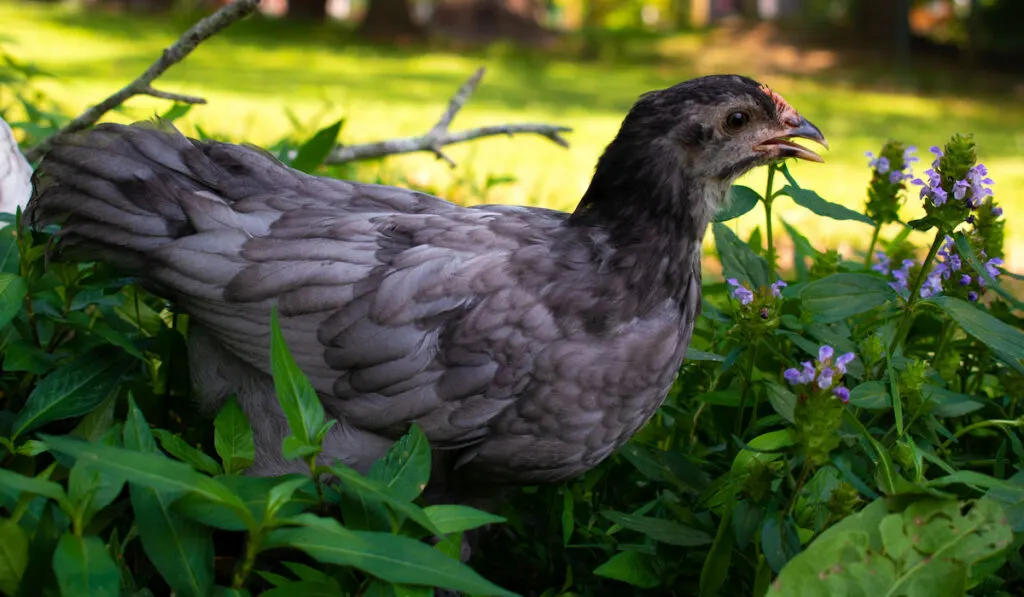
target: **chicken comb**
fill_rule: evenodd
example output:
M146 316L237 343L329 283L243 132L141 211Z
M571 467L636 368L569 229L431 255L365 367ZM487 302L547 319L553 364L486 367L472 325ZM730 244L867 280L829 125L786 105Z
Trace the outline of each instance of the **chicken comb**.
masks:
M771 89L765 84L761 84L759 89L763 92L771 99L781 120L785 120L788 118L794 118L799 119L797 112L781 95Z

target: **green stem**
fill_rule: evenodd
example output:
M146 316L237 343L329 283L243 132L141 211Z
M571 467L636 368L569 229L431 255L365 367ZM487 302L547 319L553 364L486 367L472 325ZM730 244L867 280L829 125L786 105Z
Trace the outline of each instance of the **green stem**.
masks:
M914 315L914 308L920 296L920 290L929 272L929 267L945 239L945 235L941 230L936 233L935 239L923 264L921 269L910 290L910 295L903 315L888 351L891 356L897 348L902 345L906 335L909 331Z
M752 379L759 343L755 342L750 351L750 356L746 373L745 383L739 406L739 410L736 422L736 434L739 438L742 436L744 413L749 392L752 387L753 383ZM752 414L752 421L756 416L756 412Z
M772 194L776 165L771 163L769 166L766 190L763 201L765 210L766 226L767 255L769 264L769 283L774 282L776 267L776 259L773 238L773 227L771 207L774 198Z
M254 566L255 560L257 555L260 551L263 537L261 530L250 532L246 543L245 558L241 567L237 570L232 583L232 588L237 589L242 589L246 581Z
M952 321L947 321L944 325L942 336L932 361L934 363L939 363L940 359L943 355L945 350L951 341L955 333L955 328Z
M955 433L953 437L940 444L939 450L945 450L950 443L970 432L981 428L990 427L997 427L1005 431L1005 427L1020 427L1024 424L1018 420L1004 420L997 419L993 420L987 420L978 422L967 426Z
M881 225L876 225L874 229L873 235L869 244L865 261L865 269L870 271L875 247L877 243L880 233Z

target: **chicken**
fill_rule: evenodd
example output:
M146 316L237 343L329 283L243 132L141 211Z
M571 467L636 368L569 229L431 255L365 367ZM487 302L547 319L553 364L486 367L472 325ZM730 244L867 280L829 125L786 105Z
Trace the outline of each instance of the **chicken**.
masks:
M31 190L30 179L32 172L32 168L20 150L17 142L10 127L4 119L0 117L0 213L15 213L20 208L24 208L29 199Z
M257 148L187 138L166 126L106 124L59 139L38 168L26 217L34 228L59 222L59 258L105 261L130 272L190 315L188 344L193 385L203 407L211 411L236 392L255 430L257 455L252 474L271 475L309 470L281 456L281 441L289 433L269 373L271 306L279 308L284 337L335 424L326 438L322 458L366 471L413 422L422 427L435 451L435 472L452 484L530 484L565 481L595 466L636 433L662 403L682 362L701 306L701 243L710 220L725 205L732 182L750 169L789 157L821 162L819 155L789 140L801 137L827 145L820 131L775 93L748 77L721 75L695 79L640 96L599 160L591 183L573 213L503 205L464 207L412 190L311 176L288 168Z

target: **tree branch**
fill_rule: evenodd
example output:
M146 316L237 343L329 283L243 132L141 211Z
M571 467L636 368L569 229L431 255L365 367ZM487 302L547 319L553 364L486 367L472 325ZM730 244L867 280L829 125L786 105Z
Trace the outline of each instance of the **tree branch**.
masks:
M340 145L333 150L325 160L325 164L335 164L400 154L429 151L453 167L457 164L442 151L443 147L481 138L501 135L534 134L542 136L563 147L569 147L568 143L560 134L573 130L569 127L545 124L526 123L494 125L470 129L454 133L449 131L450 125L457 113L467 102L479 84L485 72L485 68L479 68L467 81L463 83L451 99L445 111L437 122L431 129L421 136L400 138L371 143L351 145Z
M133 81L98 104L91 107L70 122L59 131L24 153L32 162L50 149L55 139L63 135L83 130L96 123L103 115L119 106L133 96L144 95L186 103L206 103L203 98L183 95L156 90L150 84L172 66L185 58L201 43L254 11L261 0L234 0L211 15L200 20L183 34L177 41L163 51L162 55L146 71Z

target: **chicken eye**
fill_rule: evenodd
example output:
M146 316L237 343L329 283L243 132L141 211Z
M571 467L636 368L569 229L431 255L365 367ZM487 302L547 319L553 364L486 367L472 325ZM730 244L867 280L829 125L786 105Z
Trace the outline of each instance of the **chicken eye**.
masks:
M749 122L750 118L748 113L742 111L738 111L730 114L725 121L725 126L727 130L734 131L738 130L744 126Z

